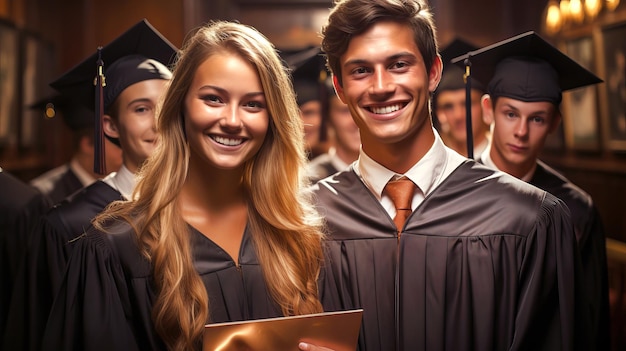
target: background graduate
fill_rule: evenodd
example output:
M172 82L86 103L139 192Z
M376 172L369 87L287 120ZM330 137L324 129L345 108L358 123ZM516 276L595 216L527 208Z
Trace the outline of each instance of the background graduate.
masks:
M593 350L606 350L610 349L609 304L608 281L605 233L599 213L590 196L558 172L544 163L538 158L543 149L547 137L556 130L561 120L560 105L562 92L592 84L601 83L600 79L571 59L533 32L528 32L478 50L471 52L472 75L488 83L488 94L483 97L482 102L485 118L493 127L493 137L489 147L480 157L480 161L493 168L503 171L551 193L564 201L570 210L583 265L582 290L587 294L586 306L589 310L589 325L586 330L590 335Z
M440 51L443 63L443 71L441 80L433 96L432 104L434 115L433 123L438 129L444 144L464 156L469 156L467 128L466 91L465 87L464 70L450 62L454 58L478 48L462 39L457 38ZM476 79L472 79L471 90L471 96L472 154L472 158L476 159L488 145L490 135L489 124L484 122L481 104L481 99L485 92L485 86Z
M34 186L51 199L52 203L56 204L68 196L100 179L104 176L94 172L93 165L95 148L94 129L94 109L85 106L70 96L58 94L41 100L30 107L42 111L43 115L52 114L60 116L71 132L74 151L69 162L57 167L42 174L30 181L30 185ZM115 171L119 169L122 163L122 152L119 146L107 139L104 144L107 151L105 162L109 171Z
M60 287L67 263L73 247L73 242L85 232L94 217L113 201L130 198L135 184L135 173L155 148L157 140L155 113L172 74L166 66L174 59L177 49L143 19L101 50L106 84L102 101L104 114L102 124L104 136L115 141L122 149L123 163L120 169L69 197L52 208L35 227L16 285L10 313L11 324L7 329L3 349L40 350L42 334L54 296ZM94 54L50 84L66 96L72 96L92 111L100 108L94 106L96 90L93 85L97 58ZM95 113L88 114L92 126ZM96 141L102 141L102 136L96 135Z
M287 72L271 43L257 31L245 25L227 22L212 22L189 35L177 59L170 84L157 119L159 143L140 171L140 178L130 200L116 203L96 218L92 228L75 242L62 287L53 304L43 341L47 348L62 350L181 350L200 349L204 324L321 312L317 283L322 257L320 222L304 185L305 154L302 123Z
M322 48L327 55L338 95L348 105L361 133L362 149L358 159L350 169L316 183L315 189L319 212L326 218L330 259L324 282L325 308L364 308L359 350L588 350L583 333L577 333L576 322L579 317L574 294L579 264L573 227L564 203L552 195L502 172L495 171L466 158L446 147L432 126L429 104L431 95L441 78L442 63L438 53L432 16L426 3L421 1L363 0L344 0L336 3L323 30Z

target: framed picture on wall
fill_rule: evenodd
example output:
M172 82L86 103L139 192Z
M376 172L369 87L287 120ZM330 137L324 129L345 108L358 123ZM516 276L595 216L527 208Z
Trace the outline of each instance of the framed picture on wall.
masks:
M565 140L568 148L576 150L586 150L595 151L599 150L600 146L599 115L597 93L598 92L597 85L592 85L568 91L563 94L562 110L563 118L562 123L564 128ZM566 54L588 70L595 73L596 61L594 56L595 50L592 36L590 35L565 41L564 50Z
M606 111L603 113L604 121L603 120L607 148L614 150L626 151L626 42L624 39L626 36L626 22L623 22L602 28L601 35L601 42L602 48L601 53L601 59L605 69L603 95L603 104Z
M19 60L18 62L19 35L18 31L13 25L0 21L0 146L13 146L17 144L17 124L19 120L17 103L19 90L18 85Z
M20 146L24 148L40 148L42 141L42 133L41 129L44 118L40 110L35 110L30 107L35 103L45 97L53 95L52 89L47 85L52 79L51 72L53 72L54 58L52 44L45 41L38 36L31 33L23 32L21 38L22 66L22 97L23 105L21 111L20 140Z

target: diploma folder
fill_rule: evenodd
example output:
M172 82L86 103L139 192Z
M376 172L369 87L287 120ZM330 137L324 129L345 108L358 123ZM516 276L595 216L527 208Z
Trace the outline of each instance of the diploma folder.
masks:
M203 342L203 351L297 351L299 342L305 342L324 347L337 351L355 351L356 347L362 318L362 309L331 312L294 316L223 323L207 324L204 331Z

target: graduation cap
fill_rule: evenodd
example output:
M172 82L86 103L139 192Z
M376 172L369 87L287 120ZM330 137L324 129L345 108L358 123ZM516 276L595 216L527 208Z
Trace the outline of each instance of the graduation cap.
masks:
M300 106L309 101L322 99L326 91L321 89L326 80L328 74L325 67L325 59L319 46L316 46L293 52L284 51L281 55L291 72L294 89L297 97L297 103Z
M547 101L558 105L562 98L562 92L592 84L602 83L601 79L550 44L533 31L530 31L466 54L453 59L453 63L463 65L470 65L471 75L481 81L488 82L487 91L493 97L503 96L522 101L529 102Z
M477 47L464 40L456 37L453 41L440 51L443 63L443 68L442 77L435 93L434 99L436 100L438 93L444 91L466 89L466 82L465 71L460 67L451 63L452 59L469 52L478 49ZM469 77L470 83L466 93L466 139L468 154L468 158L473 158L473 134L471 108L471 89L477 89L484 93L485 89L484 84L472 77Z
M460 38L456 38L440 51L443 63L443 71L441 80L437 88L436 93L441 91L450 90L457 90L465 88L465 84L464 75L465 71L459 66L452 64L451 60L459 56L478 49L478 47ZM484 84L474 79L473 78L472 87L485 92Z
M70 98L63 95L58 94L56 95L44 98L28 106L30 109L42 111L47 118L53 118L60 113L65 124L73 131L79 131L94 128L94 111L89 109L73 99Z
M111 106L122 92L131 85L145 80L156 79L171 79L171 73L167 67L172 63L178 49L158 32L147 20L143 19L104 47L98 47L97 51L54 81L49 85L65 95L76 97L81 103L95 112L95 155L94 172L101 174L106 173L104 161L104 145L102 125L102 116Z
M292 51L281 51L281 57L291 71L292 81L298 107L310 101L319 100L322 107L322 122L320 126L320 141L326 140L326 129L329 91L328 88L328 79L329 75L325 65L326 60L319 46L314 46L302 50Z

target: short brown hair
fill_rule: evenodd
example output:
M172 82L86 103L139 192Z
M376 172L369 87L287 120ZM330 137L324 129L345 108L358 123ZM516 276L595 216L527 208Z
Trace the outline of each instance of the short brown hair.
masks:
M331 11L327 24L322 29L323 40L322 49L327 57L327 64L332 73L337 77L340 84L342 84L339 58L346 50L353 36L361 34L376 23L383 21L391 21L404 23L412 28L415 42L424 60L427 71L429 71L438 53L435 25L428 5L423 0L339 0Z

